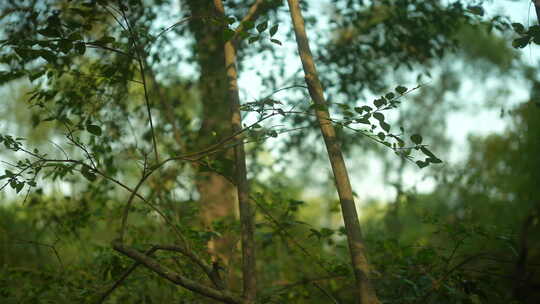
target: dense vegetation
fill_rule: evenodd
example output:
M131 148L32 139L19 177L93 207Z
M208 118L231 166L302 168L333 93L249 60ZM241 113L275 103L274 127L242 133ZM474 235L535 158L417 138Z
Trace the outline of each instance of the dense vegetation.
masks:
M506 16L487 14L482 1L396 0L365 1L199 0L6 0L0 3L0 93L4 99L1 111L0 303L540 303L540 141L540 79L536 67L528 65L519 50L540 43L540 26L514 23ZM466 143L459 143L451 133L465 116L478 118ZM477 133L487 124L503 125L498 132ZM482 112L501 112L498 118L483 119ZM369 192L380 184L385 188L385 196ZM421 187L421 179L430 181L432 187Z

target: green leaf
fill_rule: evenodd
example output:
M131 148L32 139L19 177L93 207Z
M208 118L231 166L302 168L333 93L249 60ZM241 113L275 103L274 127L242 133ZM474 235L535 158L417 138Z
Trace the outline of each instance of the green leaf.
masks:
M362 118L360 119L356 119L355 122L358 123L366 124L370 124L370 122L368 118Z
M383 132L379 132L377 135L377 136L381 141L385 141L384 140L386 136Z
M527 46L528 45L531 38L532 37L527 36L523 37L517 38L513 40L512 45L515 48L523 48Z
M378 108L379 108L387 103L387 100L383 97L379 98L374 100L374 105Z
M270 36L272 37L277 33L279 26L277 23L276 25L272 26L269 32Z
M429 157L431 158L427 158L426 161L426 162L435 163L442 163L443 161L437 158Z
M25 184L25 182L18 182L15 187L16 193L19 193L23 188Z
M222 34L224 36L222 36L225 41L229 41L230 40L234 37L235 33L235 31L229 28L225 28Z
M385 96L386 99L390 100L394 98L395 96L395 94L391 92L389 94L388 92Z
M78 32L77 32L70 34L68 38L67 39L73 42L74 41L78 41L83 39L82 35Z
M403 86L399 86L395 88L395 91L400 94L403 95L406 91L407 93L408 88Z
M513 23L511 24L514 30L519 34L521 34L525 32L525 27L520 23Z
M247 30L252 29L255 25L256 24L252 21L246 21L242 23L244 30Z
M362 106L361 108L363 111L370 112L372 111L372 108L371 107L366 105L367 106Z
M39 78L44 75L47 71L46 70L43 70L39 71L35 73L28 75L28 77L31 82L34 81L34 80Z
M78 54L83 55L84 55L86 48L85 44L84 42L80 42L75 44L75 50L76 50Z
M100 127L96 125L91 125L91 124L86 126L86 130L90 133L94 135L99 136L102 134L102 131Z
M255 42L260 40L260 36L253 36L248 39L249 44L251 44Z
M381 122L384 121L385 118L383 114L379 112L375 112L374 114L373 112L373 117Z
M96 180L97 176L93 173L91 172L91 168L85 165L83 165L83 167L81 170L81 174L88 180L92 182Z
M72 44L71 40L65 39L61 39L58 44L59 47L62 52L66 54L73 48L73 42Z
M417 145L421 144L423 140L422 136L419 134L414 134L410 137L411 139L411 141Z
M484 9L480 6L469 6L468 9L471 13L476 15L483 16L484 14Z
M421 151L427 156L433 158L437 158L432 152L425 147L423 146L424 147L420 147Z
M429 163L427 162L421 161L417 161L415 162L419 168L423 168L429 165Z
M50 37L52 38L59 37L61 36L59 32L56 28L50 27L45 28L40 30L38 30L38 33L46 37Z
M261 23L256 26L257 31L260 33L264 32L267 28L268 26L268 22L266 21Z
M38 54L48 62L53 64L56 63L57 58L56 53L55 55L52 51L44 50L40 50Z
M282 45L281 41L280 41L276 39L270 39L271 42L277 44L281 46Z
M389 124L383 121L380 121L380 127L387 132L389 132L391 127Z
M98 40L94 43L102 45L115 42L115 38L110 36L103 36Z

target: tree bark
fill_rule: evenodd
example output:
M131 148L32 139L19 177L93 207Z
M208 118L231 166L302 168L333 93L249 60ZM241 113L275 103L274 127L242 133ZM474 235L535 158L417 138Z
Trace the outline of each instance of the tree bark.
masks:
M247 171L244 144L234 146L235 162L235 178L237 189L241 225L242 247L242 263L243 285L243 292L245 303L254 303L256 296L256 280L255 257L254 232L254 223L252 209L249 197L249 190L247 178ZM227 72L228 90L228 96L231 112L231 124L233 133L242 130L240 104L238 88L236 61L236 51L232 39L225 42L224 46L225 62L225 67ZM225 13L223 4L221 0L213 0L219 14L224 17Z
M230 116L226 102L227 90L227 79L225 67L225 59L221 41L222 31L221 27L208 22L210 18L215 17L217 13L212 1L190 0L184 1L195 18L189 23L189 27L195 38L193 49L198 64L200 68L200 74L198 82L200 97L202 105L202 118L201 125L195 146L195 150L207 147L230 135ZM199 194L201 221L206 228L210 230L212 222L217 219L236 218L236 187L223 176L217 173L197 171L196 176L196 184ZM227 266L234 255L236 241L233 235L224 234L220 239L210 241L208 245L211 254L218 257ZM211 160L221 161L228 158L232 158L232 151L228 150L214 155Z
M300 9L298 0L288 0L289 9L293 24L297 44L305 75L305 80L309 90L310 95L316 105L316 114L325 143L332 168L339 197L346 230L349 248L356 281L356 291L358 295L357 303L364 304L376 304L380 303L372 286L368 276L370 271L366 255L366 251L364 243L353 197L352 189L340 146L336 139L335 131L330 119L329 113L326 107L327 103L324 97L322 86L318 77L305 28L303 17Z

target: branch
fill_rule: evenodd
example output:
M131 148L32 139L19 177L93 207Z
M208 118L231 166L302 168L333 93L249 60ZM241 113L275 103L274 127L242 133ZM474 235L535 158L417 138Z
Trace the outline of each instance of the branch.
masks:
M140 71L143 84L143 88L146 107L151 131L153 147L154 148L155 156L156 163L159 163L159 154L158 154L156 138L154 130L153 121L151 113L150 102L148 94L146 79L145 74L144 62L141 55L140 48L137 42L138 38L136 34L133 30L128 20L124 10L124 6L120 5L120 9L121 11L122 17L126 23L129 32L132 40L133 46L135 50Z
M249 8L248 12L241 21L240 25L239 26L235 31L235 36L240 32L242 31L244 27L243 24L248 21L249 21L255 17L258 12L258 10L263 1L264 0L258 0L254 3L253 3L251 7Z
M115 250L127 256L140 263L160 276L168 280L189 290L224 303L237 304L243 303L243 300L237 295L227 291L221 291L201 284L165 267L158 263L155 259L126 246L117 241L113 241L112 246Z

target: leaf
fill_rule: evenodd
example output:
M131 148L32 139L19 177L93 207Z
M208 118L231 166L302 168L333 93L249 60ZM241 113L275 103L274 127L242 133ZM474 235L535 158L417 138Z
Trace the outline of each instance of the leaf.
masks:
M82 35L78 32L73 32L75 33L70 34L67 39L73 42L74 41L78 41L83 39Z
M387 132L389 132L391 127L388 123L381 121L380 122L380 127Z
M47 71L46 70L43 70L39 71L35 73L28 75L28 77L31 82L34 81L34 80L39 78L44 75Z
M370 122L368 118L362 118L360 119L356 119L355 122L358 123L366 124L370 124Z
M101 37L97 42L96 40L96 43L101 44L106 44L115 42L115 38L110 36L105 36Z
M426 162L435 163L442 163L443 161L437 158L429 157L431 158L427 158L426 161Z
M20 182L16 183L15 187L16 193L19 193L23 188L25 184L25 182Z
M517 38L513 40L512 45L515 48L523 48L527 46L528 45L531 38L532 37L527 36L523 37Z
M388 92L385 96L386 99L390 100L394 98L395 96L395 94L391 92L389 94Z
M525 27L520 23L513 23L511 24L514 30L519 34L521 34L525 32Z
M267 28L268 26L268 22L266 21L261 23L256 26L257 31L260 33L264 32Z
M272 26L269 32L270 36L272 37L277 33L279 26L277 23L276 25Z
M259 40L260 40L260 36L253 36L252 38L251 36L248 40L249 44L251 44Z
M421 151L427 156L431 158L437 158L432 152L425 147L420 147Z
M246 21L242 23L244 30L247 30L252 29L255 25L256 24L252 21Z
M99 136L102 134L102 131L100 127L96 125L87 125L86 128L86 130L90 133L94 135Z
M415 162L419 168L423 168L429 165L429 163L427 162L421 161L417 161Z
M384 140L386 136L383 132L379 132L377 135L377 136L381 141L385 141Z
M379 112L375 112L374 114L373 112L373 117L381 122L384 121L385 118L383 114Z
M71 40L65 39L61 39L58 44L59 47L62 52L66 54L73 48L73 42L72 44Z
M367 106L363 106L360 108L364 110L362 111L371 112L372 110L372 108L371 107L366 105Z
M81 170L81 174L88 180L92 182L96 180L97 176L94 173L90 172L91 168L83 164L83 168Z
M52 51L44 50L40 50L38 54L48 62L53 64L56 63L57 58L56 53L55 55Z
M230 40L234 37L235 33L235 31L229 28L225 28L222 34L222 36L225 41L229 41Z
M484 14L484 9L480 6L469 6L468 9L471 13L479 16L483 16Z
M400 94L403 95L406 91L407 93L408 88L403 86L399 86L395 88L395 91Z
M56 37L60 37L60 35L59 31L55 28L48 26L50 27L43 28L45 29L38 30L38 33L46 37L50 37L52 38Z
M271 42L277 44L281 46L282 45L281 41L280 41L276 39L270 39Z
M387 100L383 97L379 98L374 100L374 105L378 108L379 108L387 103Z
M84 42L80 42L75 44L75 49L79 55L84 55L86 48L86 47Z
M420 145L422 143L423 139L421 135L419 134L414 134L410 137L411 139L411 141L417 145Z

